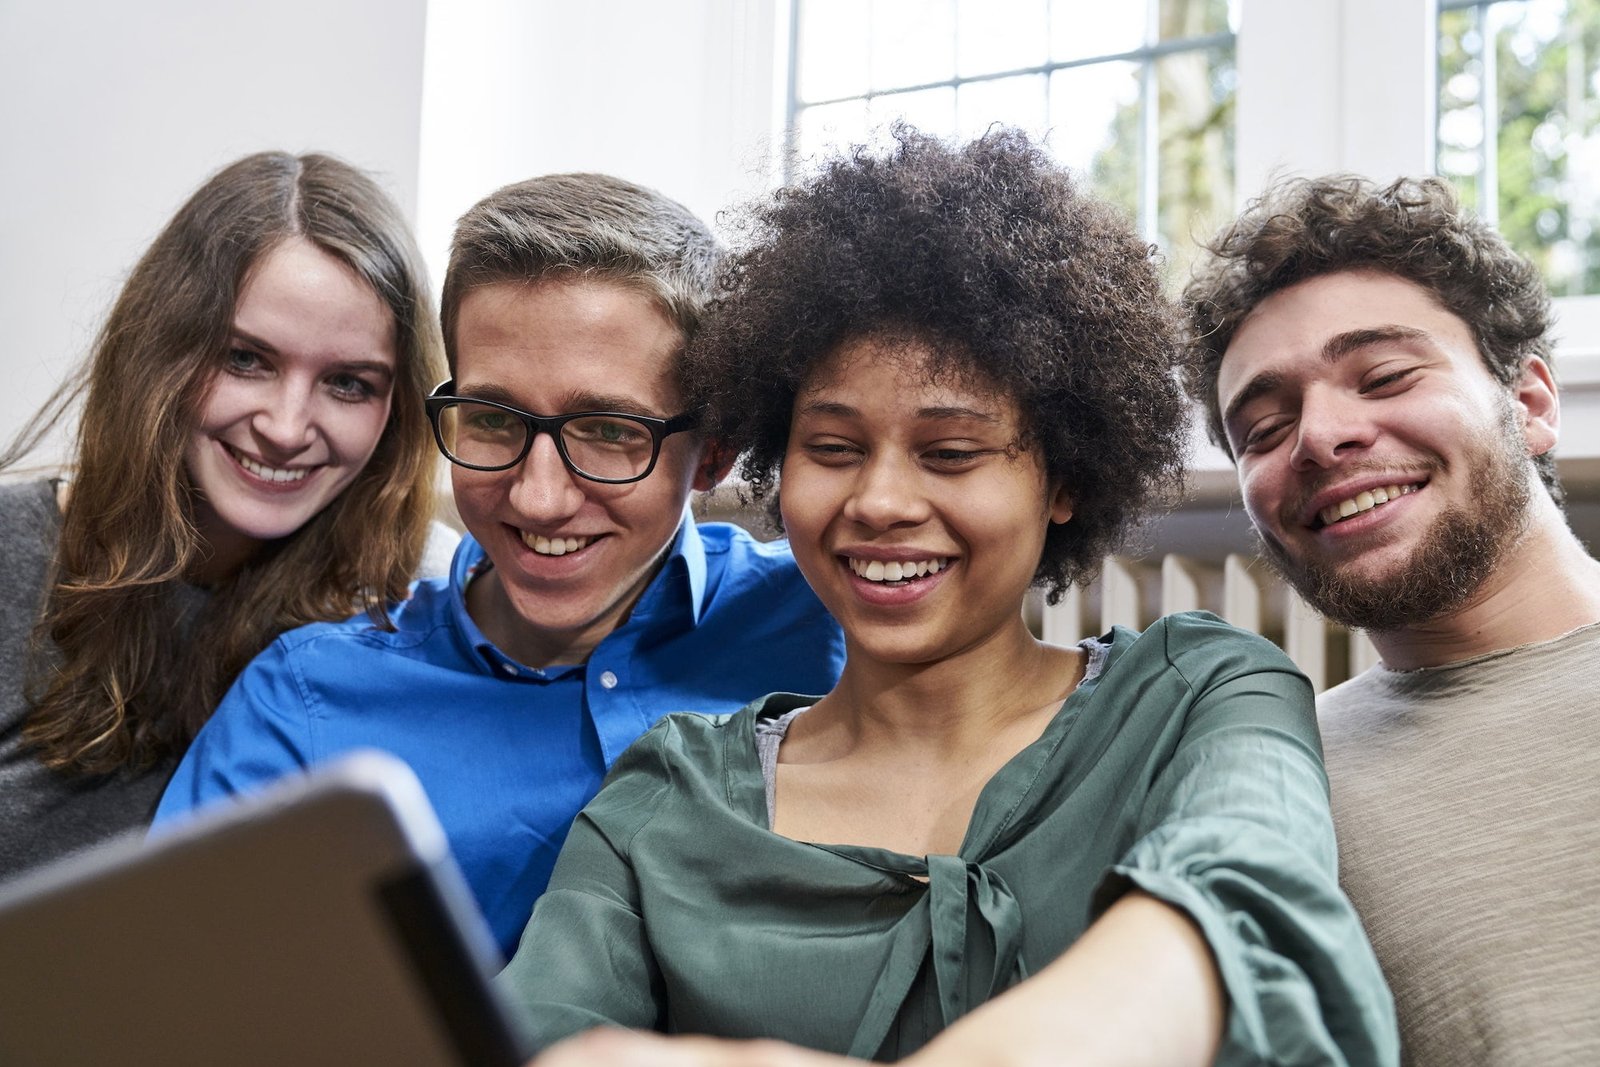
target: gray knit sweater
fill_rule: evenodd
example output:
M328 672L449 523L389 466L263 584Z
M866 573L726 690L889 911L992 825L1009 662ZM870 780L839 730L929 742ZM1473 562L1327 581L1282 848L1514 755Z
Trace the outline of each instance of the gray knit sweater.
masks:
M45 480L0 486L0 582L7 591L0 599L0 880L122 832L146 827L176 760L165 761L147 772L75 778L46 768L22 744L21 731L29 710L24 694L33 628L43 603L46 581L59 534L60 519L53 484Z

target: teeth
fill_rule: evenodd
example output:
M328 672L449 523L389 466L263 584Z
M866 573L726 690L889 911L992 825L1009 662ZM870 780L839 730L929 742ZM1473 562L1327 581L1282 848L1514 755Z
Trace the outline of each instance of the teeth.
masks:
M1376 488L1363 492L1325 508L1319 513L1319 517L1324 525L1332 525L1345 518L1370 510L1374 507L1415 491L1420 487L1417 483Z
M878 582L897 582L914 580L939 571L948 566L949 560L937 558L923 561L884 562L876 560L868 561L847 557L848 564L853 573L869 581Z
M530 535L524 531L522 538L525 544L537 554L559 556L577 551L589 544L591 539L587 537L550 538L538 535Z
M235 450L229 450L244 469L260 479L279 483L301 481L310 473L310 468L284 469L268 467Z

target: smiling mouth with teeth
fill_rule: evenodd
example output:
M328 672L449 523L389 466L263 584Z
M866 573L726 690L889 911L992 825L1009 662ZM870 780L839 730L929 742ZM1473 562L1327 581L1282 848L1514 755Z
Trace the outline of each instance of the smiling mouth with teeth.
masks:
M230 446L225 446L236 461L247 471L261 480L278 483L296 482L305 479L312 469L306 467L291 469L275 468L264 465L238 451Z
M559 556L575 552L587 546L591 542L591 537L559 537L553 538L537 535L531 535L524 532L521 536L525 545L537 554L553 556Z
M937 558L923 561L887 562L875 560L869 561L846 556L848 566L855 575L871 582L904 585L940 571L949 565L949 560Z
M1398 497L1412 493L1421 488L1421 483L1377 487L1363 492L1321 510L1318 514L1318 528L1325 528L1336 524L1356 515L1361 514Z

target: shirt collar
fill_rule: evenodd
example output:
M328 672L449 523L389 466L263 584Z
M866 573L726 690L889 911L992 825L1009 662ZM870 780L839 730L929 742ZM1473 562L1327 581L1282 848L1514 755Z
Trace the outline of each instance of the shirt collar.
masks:
M661 569L646 588L622 629L656 619L682 619L683 608L687 608L690 625L698 625L703 613L707 576L707 563L704 541L687 507L671 542ZM467 610L464 592L474 576L493 565L480 545L469 533L463 535L452 562L450 573L451 610L457 630L491 672L509 675L515 664L485 636ZM561 668L552 668L547 672L534 672L538 678L552 677L561 672Z
M641 596L630 617L642 619L669 615L687 608L691 625L698 625L703 613L707 578L707 562L703 538L687 507L678 530L670 544L661 569Z

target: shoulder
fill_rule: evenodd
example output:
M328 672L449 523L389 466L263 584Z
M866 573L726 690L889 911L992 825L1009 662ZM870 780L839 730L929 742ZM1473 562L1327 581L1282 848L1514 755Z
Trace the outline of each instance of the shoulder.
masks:
M33 480L0 484L0 542L12 542L19 538L32 540L46 538L53 543L59 524L59 510L54 483L48 480Z
M1386 668L1374 666L1323 693L1316 699L1319 717L1329 720L1342 720L1358 715L1380 697L1382 688L1378 674Z
M1193 684L1263 672L1283 673L1304 677L1285 652L1262 636L1236 627L1208 612L1179 612L1159 619L1141 634L1135 635L1130 647L1139 648L1145 658L1158 662L1164 660Z
M740 577L781 581L800 578L799 572L786 539L760 541L740 526L723 522L697 523L709 568L733 573Z
M375 625L364 612L339 621L311 623L294 628L280 635L271 647L288 656L302 656L310 654L336 654L343 649L410 649L426 640L441 627L449 624L451 596L448 577L425 578L413 584L410 596L405 601L389 606L387 613L394 630L386 630Z
M1263 638L1230 625L1207 613L1182 613L1158 620L1141 634L1121 629L1113 631L1112 657L1103 671L1101 686L1108 699L1124 708L1130 722L1158 723L1161 730L1175 729L1192 739L1238 728L1256 731L1263 729L1293 736L1309 748L1317 746L1313 687L1283 651Z
M670 790L679 797L701 790L723 791L715 784L721 781L730 752L754 760L755 720L815 701L815 697L781 693L764 696L731 713L709 715L686 711L667 714L628 748L616 762L606 780L605 792L627 781L635 792Z
M21 507L33 513L42 512L53 515L58 512L56 485L51 479L32 479L24 481L15 481L0 483L0 502L6 506L6 515L11 514L11 509Z
M10 586L14 597L19 583L36 584L42 581L54 555L59 535L60 517L53 483L46 479L0 485L0 578Z
M707 597L723 607L739 605L778 615L807 615L830 620L797 566L787 540L760 541L738 526L726 523L707 523L697 526L705 548Z

